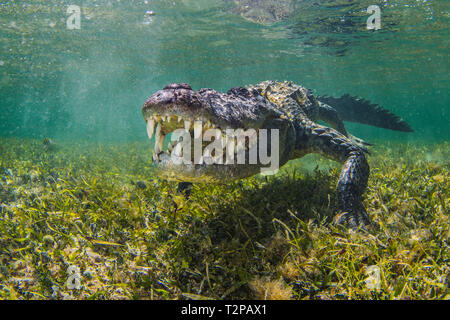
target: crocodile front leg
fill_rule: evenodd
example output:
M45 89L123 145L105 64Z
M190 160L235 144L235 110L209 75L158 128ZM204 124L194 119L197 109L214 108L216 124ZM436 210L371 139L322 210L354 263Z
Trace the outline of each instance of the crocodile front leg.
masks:
M296 149L300 156L309 153L319 153L330 159L343 163L343 166L337 187L339 211L334 220L338 224L344 223L353 228L366 225L370 223L368 216L365 209L362 204L362 195L366 188L369 175L369 166L366 159L364 150L359 146L354 143L348 138L334 129L319 125L309 120L301 120L296 123L297 137L297 144Z
M349 156L345 162L342 170L337 188L339 208L341 212L335 218L335 223L345 223L352 227L356 227L360 225L368 225L370 221L362 202L362 195L366 188L369 175L369 166L363 152L359 151L354 151L349 154Z

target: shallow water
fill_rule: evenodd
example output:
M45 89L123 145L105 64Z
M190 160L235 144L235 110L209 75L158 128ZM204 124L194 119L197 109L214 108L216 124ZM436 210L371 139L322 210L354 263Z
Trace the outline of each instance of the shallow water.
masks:
M449 31L450 5L449 1L257 0L222 0L68 1L0 1L0 299L449 299L448 288L449 275L450 137L449 122ZM186 82L196 89L207 87L222 91L266 80L289 80L312 89L318 95L340 96L346 93L367 99L402 117L415 131L405 133L346 122L347 131L373 144L368 161L372 171L363 201L372 222L366 232L357 233L330 223L338 210L336 188L341 165L314 154L288 163L274 176L256 176L223 185L194 184L190 198L180 194L175 183L156 178L151 165L152 154L140 108L148 97L169 83ZM366 30L369 5L378 5L381 10L381 30ZM68 5L80 6L80 29L67 29ZM81 287L75 290L69 286L69 265L80 268ZM381 271L384 280L374 288L368 286L367 269ZM44 146L44 138L50 138L53 143Z
M367 140L432 141L448 141L450 136L448 99L449 77L448 41L449 27L449 4L445 1L289 1L240 1L240 6L226 0L203 1L185 0L163 1L3 1L0 5L0 36L2 48L0 55L0 78L1 111L0 136L102 141L133 141L146 139L141 107L149 96L170 82L187 82L195 89L208 87L223 91L231 87L250 84L269 79L288 80L312 88L316 94L340 95L346 93L363 97L381 105L404 118L414 129L415 133L400 133L351 123L346 124L352 133ZM367 6L378 4L381 9L381 30L366 30ZM67 30L67 9L71 4L79 5L81 10L80 30Z

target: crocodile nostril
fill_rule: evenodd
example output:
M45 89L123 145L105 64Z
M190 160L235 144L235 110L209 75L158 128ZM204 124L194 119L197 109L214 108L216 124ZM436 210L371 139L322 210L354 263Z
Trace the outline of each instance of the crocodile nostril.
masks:
M181 89L192 90L191 86L185 83L175 84L177 83L173 83L168 85L162 90L166 90L173 89L171 90L177 89Z

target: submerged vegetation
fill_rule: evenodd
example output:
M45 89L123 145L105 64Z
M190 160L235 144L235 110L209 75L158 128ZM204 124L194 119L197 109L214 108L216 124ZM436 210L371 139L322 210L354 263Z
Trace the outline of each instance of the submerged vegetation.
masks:
M335 187L339 174L338 165L315 155L289 163L274 177L257 176L225 185L194 185L190 199L177 193L177 184L155 179L150 166L150 145L137 143L118 145L52 143L52 148L47 148L38 140L2 139L0 146L0 298L5 299L448 299L449 265L449 143L419 145L378 143L369 158L372 170L364 202L373 222L367 231L356 232L329 224L336 205ZM80 288L71 290L67 282L71 275L70 266L79 267Z

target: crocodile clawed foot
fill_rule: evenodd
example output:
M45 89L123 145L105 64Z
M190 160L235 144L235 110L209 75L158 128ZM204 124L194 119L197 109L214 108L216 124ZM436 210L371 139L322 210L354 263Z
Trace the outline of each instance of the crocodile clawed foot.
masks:
M353 229L360 229L365 230L368 225L370 224L370 220L364 208L359 209L361 210L350 212L342 212L336 215L333 220L333 223L337 225L345 225L350 228Z

